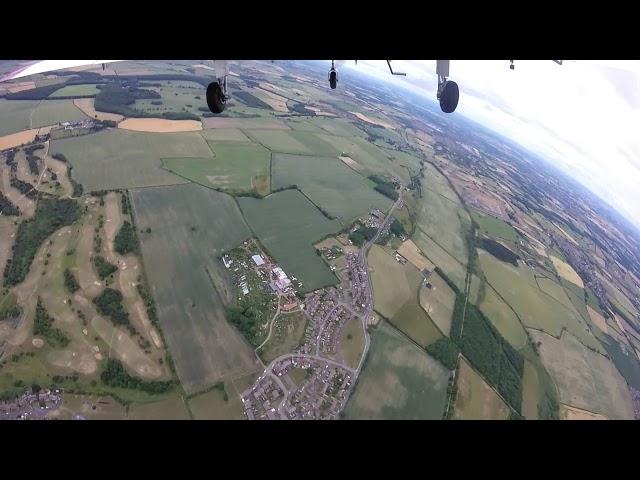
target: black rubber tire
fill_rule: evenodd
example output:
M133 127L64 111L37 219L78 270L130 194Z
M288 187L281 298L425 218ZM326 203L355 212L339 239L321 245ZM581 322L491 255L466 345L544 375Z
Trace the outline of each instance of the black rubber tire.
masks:
M212 113L217 114L222 113L226 106L226 99L218 82L213 82L208 85L206 93L206 98L208 107Z
M453 81L446 81L443 87L440 98L440 102L441 110L445 113L450 113L454 112L458 104L459 98L459 89L457 84Z
M329 75L329 79L330 87L331 89L335 89L337 85L337 72L332 71Z

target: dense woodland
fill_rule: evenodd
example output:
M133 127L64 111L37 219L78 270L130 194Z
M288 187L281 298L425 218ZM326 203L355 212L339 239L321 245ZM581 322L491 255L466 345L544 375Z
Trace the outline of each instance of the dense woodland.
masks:
M53 347L64 348L70 343L70 340L65 333L53 326L54 319L49 315L40 298L38 298L37 303L33 329L33 335L44 337Z
M260 333L259 328L259 323L254 311L250 308L232 307L226 308L227 317L232 324L242 333L245 338L247 338L252 345L257 346L257 338Z
M141 390L151 394L160 394L170 391L173 387L173 382L169 381L144 381L127 373L120 361L111 358L107 360L105 368L101 374L100 379L106 385L111 387L133 389Z
M482 248L491 254L495 257L504 262L509 263L517 267L518 265L517 261L520 257L509 249L500 243L494 240L485 238L480 238L482 239L478 239L478 246Z
M114 324L119 325L129 325L129 315L122 305L122 301L123 297L120 291L107 287L100 295L93 299L93 302L96 306L98 311L103 315L110 317Z
M377 185L373 188L380 193L395 201L398 199L399 195L393 183L378 175L372 175L367 178L373 181Z
M100 255L95 255L92 260L95 267L97 273L100 279L103 280L108 277L118 269L117 266L109 262L103 257Z
M359 246L372 239L376 236L377 229L373 227L362 226L353 232L349 234L349 239L354 245Z
M0 193L0 213L4 216L19 216L20 212L19 208L12 203L1 191Z
M45 196L39 201L34 215L31 219L24 221L19 225L12 251L12 257L8 259L4 270L5 286L11 286L16 285L24 280L32 263L37 251L44 241L59 228L73 224L80 216L80 210L76 202L71 199L60 199Z
M135 229L132 224L125 220L114 240L114 249L122 255L138 251L138 240Z
M65 269L63 273L64 279L64 284L68 291L72 294L76 292L80 287L74 275L69 269Z

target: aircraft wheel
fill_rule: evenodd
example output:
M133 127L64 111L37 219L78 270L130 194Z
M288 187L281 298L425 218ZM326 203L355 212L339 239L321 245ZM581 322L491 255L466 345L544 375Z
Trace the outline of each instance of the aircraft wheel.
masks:
M335 89L337 85L337 72L333 71L331 71L329 75L329 79L330 87L331 89Z
M450 113L454 112L457 106L459 98L459 89L457 84L453 81L446 81L442 89L439 102L440 102L441 110L445 113Z
M206 97L208 107L212 113L218 114L224 111L226 104L226 99L218 82L212 82L207 86Z

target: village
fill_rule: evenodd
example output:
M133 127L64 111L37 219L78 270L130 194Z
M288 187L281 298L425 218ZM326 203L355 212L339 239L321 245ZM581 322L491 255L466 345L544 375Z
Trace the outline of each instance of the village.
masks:
M41 389L37 388L31 388L23 394L9 401L0 402L0 420L13 420L44 419L47 415L61 406L63 397L62 391L58 389L51 390L47 389Z

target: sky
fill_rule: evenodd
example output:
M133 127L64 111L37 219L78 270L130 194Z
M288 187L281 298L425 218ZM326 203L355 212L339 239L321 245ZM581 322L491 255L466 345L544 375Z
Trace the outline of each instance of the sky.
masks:
M561 66L549 60L535 61L515 61L515 70L509 70L509 60L489 61L452 60L450 68L450 78L459 84L460 98L457 110L451 115L463 115L496 131L539 154L572 176L606 201L640 228L640 61L564 61ZM435 101L437 86L434 61L392 61L393 69L407 73L407 77L391 76L385 61L359 61L356 67L351 61L343 64L392 83L400 82L406 87Z

